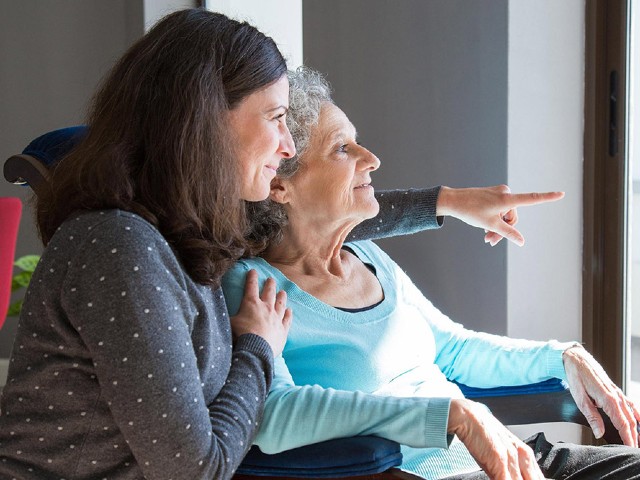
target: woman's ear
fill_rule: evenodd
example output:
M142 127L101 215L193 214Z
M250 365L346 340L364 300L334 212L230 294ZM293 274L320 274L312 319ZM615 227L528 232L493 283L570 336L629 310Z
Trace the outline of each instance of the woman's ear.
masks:
M278 177L276 177L271 181L270 190L270 194L269 198L273 201L277 203L284 204L288 203L288 191L286 181L284 181Z

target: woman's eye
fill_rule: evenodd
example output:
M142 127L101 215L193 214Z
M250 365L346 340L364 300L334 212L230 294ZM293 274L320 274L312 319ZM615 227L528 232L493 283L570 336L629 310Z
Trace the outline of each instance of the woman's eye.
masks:
M278 120L278 121L285 118L286 114L285 112L282 113L274 117L274 120Z
M337 151L341 153L346 153L348 145L346 144L345 144L338 147Z

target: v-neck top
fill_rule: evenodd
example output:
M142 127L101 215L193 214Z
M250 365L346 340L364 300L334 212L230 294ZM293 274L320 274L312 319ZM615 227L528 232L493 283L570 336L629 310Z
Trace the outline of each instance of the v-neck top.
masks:
M265 453L272 453L334 438L369 434L391 439L403 444L403 467L427 478L439 478L479 468L462 444L448 436L446 430L450 400L463 397L454 380L471 386L488 387L533 383L555 377L565 379L561 353L573 343L527 341L474 332L452 321L427 300L399 266L371 241L348 243L361 261L373 264L385 295L381 304L365 311L350 313L331 306L309 294L262 258L244 259L224 276L223 286L230 313L238 311L246 274L251 269L257 270L261 286L268 277L275 278L277 289L286 291L293 314L292 326L282 356L274 360L275 375L265 407L265 414L256 442Z

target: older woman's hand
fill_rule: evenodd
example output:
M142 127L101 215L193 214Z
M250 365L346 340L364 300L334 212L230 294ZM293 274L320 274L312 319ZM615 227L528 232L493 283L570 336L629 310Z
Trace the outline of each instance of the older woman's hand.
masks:
M485 229L485 242L495 246L503 237L522 247L524 243L524 236L513 226L518 222L517 207L532 205L558 200L564 197L564 192L529 193L513 194L506 184L492 187L456 189L442 186L437 205L437 215L446 215L453 216L470 225Z
M503 425L482 405L466 399L455 399L451 401L448 424L448 433L455 433L464 444L474 458L492 480L509 480L513 479L534 480L545 480L537 463L533 452L530 447L519 439Z
M597 408L601 408L607 414L618 431L624 444L629 446L638 447L638 425L640 421L640 411L610 379L599 363L581 346L576 346L566 350L563 354L564 366L571 393L578 407L587 419L596 438L601 438L604 434L604 423Z

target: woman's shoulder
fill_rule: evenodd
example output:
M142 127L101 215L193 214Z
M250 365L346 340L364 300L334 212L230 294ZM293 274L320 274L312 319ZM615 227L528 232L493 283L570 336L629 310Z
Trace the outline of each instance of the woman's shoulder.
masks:
M168 244L157 228L140 216L134 213L117 209L78 211L71 215L59 226L50 243L55 244L63 244L67 241L88 241L94 243L101 239L107 239L121 243L134 243L134 239L140 240L145 239L154 243L168 246Z
M151 256L165 264L178 264L177 260L173 251L167 241L153 225L138 215L126 211L113 209L85 211L74 213L59 227L46 248L43 257L61 258L67 256L92 258L96 260L115 262L131 262Z
M266 278L272 276L278 270L260 257L252 257L248 258L242 258L236 261L232 267L227 271L223 277L223 285L224 283L224 278L230 279L241 278L243 279L248 271L253 269L257 271L259 278Z
M131 212L118 209L101 209L99 210L93 210L77 211L71 215L58 227L57 232L65 230L75 230L81 232L89 232L94 231L101 226L101 231L108 232L112 229L117 229L118 224L122 224L127 223L131 228L135 228L141 230L147 230L159 235L159 231L150 223L139 215Z
M239 260L223 275L221 284L224 294L225 301L230 315L234 315L238 312L244 293L246 276L249 270L256 270L259 278L259 284L262 284L266 278L274 276L274 269L268 263L259 257L253 258L243 258Z

